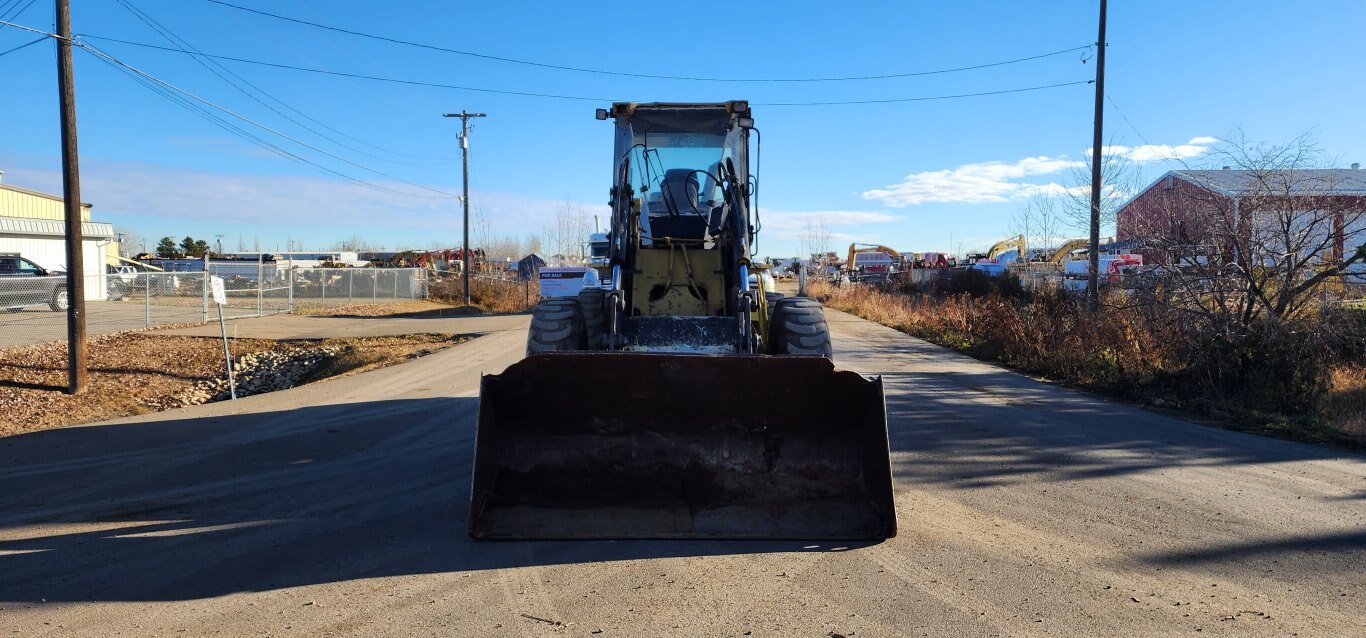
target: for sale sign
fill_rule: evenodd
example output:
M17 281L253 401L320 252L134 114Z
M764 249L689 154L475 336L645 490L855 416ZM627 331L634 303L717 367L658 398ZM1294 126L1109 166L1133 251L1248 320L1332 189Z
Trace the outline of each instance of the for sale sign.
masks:
M542 267L539 273L540 295L544 297L574 297L585 287L597 287L599 283L595 269L586 267Z
M215 276L211 276L210 280L212 296L215 302L220 305L226 305L226 298L224 281L221 277Z

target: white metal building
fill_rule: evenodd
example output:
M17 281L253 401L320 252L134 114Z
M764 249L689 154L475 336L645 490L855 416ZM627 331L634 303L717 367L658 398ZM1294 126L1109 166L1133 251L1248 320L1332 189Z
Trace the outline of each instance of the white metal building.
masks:
M8 185L0 181L0 253L17 253L49 270L66 271L64 205L61 197ZM90 221L91 204L82 203L83 265L87 300L103 300L106 295L106 257L109 245L114 241L114 232L111 224Z

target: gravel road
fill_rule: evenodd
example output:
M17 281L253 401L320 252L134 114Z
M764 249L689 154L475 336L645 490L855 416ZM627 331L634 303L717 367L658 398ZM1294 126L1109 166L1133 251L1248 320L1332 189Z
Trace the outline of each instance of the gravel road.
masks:
M442 331L469 332L459 322L475 322L488 336L400 366L278 393L113 422L0 439L0 635L46 636L323 635L378 636L1147 636L1151 635L1366 636L1366 458L1220 430L1051 386L966 358L839 312L829 312L840 366L885 375L901 535L884 543L839 545L795 542L472 542L464 534L478 378L517 361L525 341L526 317L442 319Z

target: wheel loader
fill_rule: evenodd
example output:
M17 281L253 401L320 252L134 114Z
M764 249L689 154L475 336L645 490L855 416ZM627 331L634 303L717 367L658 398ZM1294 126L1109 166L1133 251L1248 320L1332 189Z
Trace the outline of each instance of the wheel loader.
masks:
M756 205L757 177L749 173L749 141L755 125L747 101L718 103L616 103L596 115L615 121L607 288L588 288L575 297L544 299L533 309L525 359L481 381L469 521L470 536L485 539L614 539L687 538L766 539L883 539L896 533L882 380L834 368L828 325L817 301L776 294L762 263L750 261L759 226Z

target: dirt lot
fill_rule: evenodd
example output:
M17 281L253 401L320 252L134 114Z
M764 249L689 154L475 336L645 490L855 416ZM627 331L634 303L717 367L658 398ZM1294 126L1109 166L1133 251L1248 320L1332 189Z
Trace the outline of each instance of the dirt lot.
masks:
M165 335L154 333L120 333L93 337L89 344L90 390L79 397L66 394L66 344L48 344L0 352L0 437L69 424L76 424L153 412L200 402L210 394L195 398L195 392L226 376L221 340L215 338ZM234 339L230 345L235 361L265 352L278 353L267 361L292 363L301 384L386 366L464 342L465 337L448 334L416 334L412 335L305 340ZM290 361L290 355L306 355L305 362Z

